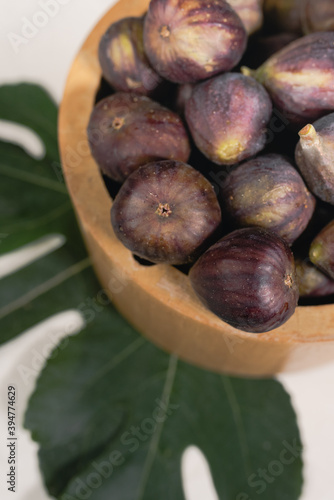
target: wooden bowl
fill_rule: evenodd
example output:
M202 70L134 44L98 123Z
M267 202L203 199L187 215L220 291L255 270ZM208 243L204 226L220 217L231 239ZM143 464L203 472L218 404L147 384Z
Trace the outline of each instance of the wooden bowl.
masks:
M97 166L90 153L86 133L86 129L100 83L101 75L97 54L100 38L110 24L123 17L142 15L147 8L149 0L122 0L108 12L91 33L74 61L66 86L59 116L59 134L60 148L65 178L92 261L100 282L120 312L140 332L158 346L171 353L175 353L187 361L214 371L247 376L268 376L279 372L303 369L334 360L334 306L328 305L298 308L292 318L280 328L264 334L251 334L240 331L226 324L204 307L194 294L187 276L169 265L141 266L132 255L116 238L111 228L110 217L111 200Z

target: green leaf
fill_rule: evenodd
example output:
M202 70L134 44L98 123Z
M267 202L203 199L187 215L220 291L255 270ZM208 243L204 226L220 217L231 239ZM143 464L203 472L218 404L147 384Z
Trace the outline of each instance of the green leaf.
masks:
M21 83L16 85L5 85L0 88L0 119L5 120L28 127L36 133L44 143L46 151L46 156L56 162L59 158L57 140L57 106L46 91L43 88L36 85L25 83Z
M1 280L0 285L0 342L6 342L30 327L58 312L73 308L79 310L86 321L86 328L78 335L66 338L55 349L40 376L26 413L25 424L41 447L39 453L41 471L50 494L62 500L83 499L89 490L90 500L157 500L184 500L181 477L181 460L184 450L190 445L198 446L207 458L220 500L250 500L261 494L263 500L297 500L301 490L302 478L301 444L295 415L288 395L277 381L237 379L208 372L187 364L161 351L138 335L100 294L101 290L91 269L64 184L59 173L56 134L56 107L46 92L38 86L24 84L0 87L0 118L24 125L37 133L45 145L45 157L37 161L18 145L0 142L0 252L4 253L53 234L63 235L65 242L60 248Z
M58 161L58 152L56 130L57 117L55 104L44 90L37 86L28 84L13 85L0 87L0 117L27 126L39 134L46 147L46 156L40 160L34 159L19 146L0 141L0 254L17 249L24 245L54 234L59 234L65 237L66 244L61 248L13 274L2 279L0 283L0 343L6 342L28 328L56 313L72 307L77 308L89 295L89 287L94 280L91 269L86 271L87 279L82 271L91 266L85 251L65 185L56 178L53 163Z
M41 446L40 463L49 493L63 500L79 499L90 489L90 500L102 500L113 498L120 500L184 500L181 479L181 456L188 445L196 445L202 450L209 462L216 489L221 500L251 499L263 488L261 499L268 500L298 499L301 489L301 444L295 416L289 397L277 381L236 379L211 373L194 367L166 354L138 336L126 322L110 307L101 313L91 325L78 335L70 338L65 349L59 349L43 371L31 400L25 423ZM268 480L261 478L261 469L265 469Z

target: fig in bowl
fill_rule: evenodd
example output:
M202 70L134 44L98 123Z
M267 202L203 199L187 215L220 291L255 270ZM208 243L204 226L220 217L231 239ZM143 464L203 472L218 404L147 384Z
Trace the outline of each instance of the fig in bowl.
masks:
M129 174L142 165L151 161L161 159L173 159L183 161L187 161L190 154L190 147L187 133L180 117L175 113L147 97L128 93L119 92L103 99L95 106L91 114L88 127L88 133L90 149L102 172L117 182L123 182Z
M214 189L206 178L199 172L185 163L167 160L148 164L139 168L125 181L115 199L111 211L111 217L112 225L116 235L124 245L137 255L154 263L185 264L193 261L217 230L221 222L221 210Z
M118 91L131 92L144 95L150 95L157 89L162 82L162 78L154 71L149 62L144 50L143 39L143 17L127 17L111 25L102 37L99 46L99 60L104 77L113 88Z
M191 83L208 78L214 75L231 69L237 65L245 51L247 40L247 34L241 19L225 0L195 0L151 0L144 22L144 47L151 64L157 72L167 80L177 83Z
M199 150L212 161L220 165L231 165L248 158L262 150L266 141L266 127L271 116L272 104L266 90L255 79L235 73L225 73L198 84L192 89L191 96L186 100L185 109L185 116L192 136Z

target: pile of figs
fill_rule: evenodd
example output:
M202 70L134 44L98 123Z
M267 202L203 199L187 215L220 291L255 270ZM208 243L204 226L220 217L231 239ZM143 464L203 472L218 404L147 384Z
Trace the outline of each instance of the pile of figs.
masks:
M116 237L142 262L170 264L187 273L194 291L205 306L223 320L239 330L255 333L268 332L290 319L298 304L334 303L334 1L330 0L152 0L143 17L127 17L112 24L102 37L99 47L99 58L103 79L87 129L91 152L112 195L111 224Z

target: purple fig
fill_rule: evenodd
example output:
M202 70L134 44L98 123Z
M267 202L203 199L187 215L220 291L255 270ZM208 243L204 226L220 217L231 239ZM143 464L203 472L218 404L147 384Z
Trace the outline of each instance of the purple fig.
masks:
M201 300L209 309L223 320L238 329L254 333L266 332L278 327L288 320L294 312L298 301L298 291L293 254L286 242L269 231L259 228L247 228L237 230L224 237L204 253L191 269L189 274L191 283L195 291Z
M151 0L144 24L144 42L145 50L152 65L158 73L166 79L176 83L193 83L221 72L230 70L239 62L245 50L247 41L247 34L240 18L225 0L213 0L209 2L205 0Z
M263 6L266 25L279 31L293 32L298 34L301 33L301 17L300 13L302 0L264 0Z
M239 16L243 23L245 27L248 34L252 34L261 28L263 21L262 0L227 0L227 1Z
M167 160L148 164L139 168L129 176L122 186L113 203L111 211L111 219L114 232L123 244L135 254L154 263L182 264L192 262L204 248L208 246L210 239L221 223L221 213L219 204L213 188L207 179L195 169L184 163Z
M118 91L131 92L144 95L149 95L153 93L162 82L162 78L153 69L150 64L144 51L143 36L143 18L128 17L116 22L110 26L101 39L99 47L99 59L104 78L108 81L113 88Z
M334 31L334 4L333 0L302 0L301 17L302 28L304 33L307 34L314 32L323 31Z
M329 278L318 269L314 265L308 261L299 259L296 259L295 264L298 281L299 293L300 297L322 297L334 294L334 280Z
M190 147L188 137L181 119L178 115L157 103L147 97L128 93L117 93L100 101L93 110L88 127L88 137L92 154L104 174L116 181L123 182L128 175L140 166L152 161L160 159L173 159L186 162L190 154Z
M309 252L309 257L312 263L332 279L334 279L334 220L323 228L313 241L312 241Z
M313 124L306 125L299 133L300 139L297 145L295 155L296 162L310 190L322 200L334 205L334 112L328 115L319 119Z
M292 124L303 125L309 121L313 121L334 109L334 32L318 32L298 39L287 46L271 57L256 71L252 71L247 68L241 68L244 74L253 76L266 87L276 107L285 114Z
M221 196L223 209L239 227L258 226L272 230L276 234L285 239L290 245L302 233L309 223L315 208L315 200L313 196L307 189L300 175L291 163L282 156L273 154L260 157L242 164L235 168L227 177L222 187Z
M252 78L235 73L227 73L215 77L205 82L195 85L191 96L186 102L185 112L186 120L193 138L200 151L212 161L221 165L234 164L255 154L264 147L266 140L266 126L271 116L272 106L269 96L263 87Z

